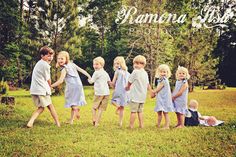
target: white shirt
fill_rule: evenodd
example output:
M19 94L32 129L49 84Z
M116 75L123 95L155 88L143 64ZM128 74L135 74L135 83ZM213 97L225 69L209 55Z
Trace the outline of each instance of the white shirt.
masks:
M131 74L128 80L132 85L131 84L130 91L130 100L137 103L145 103L147 94L147 90L149 83L148 75L146 71L143 69L135 69Z
M33 70L32 79L30 89L30 94L33 95L51 95L51 89L47 81L50 80L50 68L51 66L45 61L41 59L41 60L37 62Z
M92 82L90 83L94 83L94 87L95 95L100 96L108 95L110 94L109 90L108 81L110 81L110 78L107 72L102 68L103 69L98 70L94 72L90 81Z

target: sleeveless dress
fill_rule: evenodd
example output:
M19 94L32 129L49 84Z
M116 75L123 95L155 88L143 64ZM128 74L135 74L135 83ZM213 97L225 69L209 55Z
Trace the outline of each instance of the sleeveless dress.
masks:
M188 87L182 94L182 95L178 97L174 100L174 104L175 112L183 114L186 114L187 110L187 106L188 94ZM173 96L176 95L184 84L187 83L187 80L177 80L175 86L175 88L173 92Z
M67 63L69 64L65 65L64 66L61 70L65 68L66 72L65 83L66 81L65 94L65 106L66 108L70 108L72 106L82 106L86 104L86 102L83 87L82 83L75 65L74 63Z
M128 93L125 89L126 86L128 82L128 80L130 73L126 71L119 68L119 69L116 70L115 75L117 75L117 78L114 91L113 93L111 102L121 106L124 106L128 104Z
M159 91L156 97L156 105L154 109L155 112L163 111L164 112L172 112L174 111L174 107L173 105L171 93L170 86L169 82L167 78L162 78L157 80L158 84L162 83L164 84L163 88Z

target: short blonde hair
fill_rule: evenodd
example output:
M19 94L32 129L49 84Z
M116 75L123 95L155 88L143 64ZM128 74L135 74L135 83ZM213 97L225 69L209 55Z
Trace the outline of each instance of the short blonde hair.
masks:
M124 57L120 56L117 56L114 60L114 65L117 61L118 62L123 70L127 71L127 68L126 63ZM115 67L113 65L113 67L115 71Z
M198 107L198 101L194 99L191 99L189 103L189 107L192 108L192 107L197 109Z
M133 63L136 63L143 64L145 67L146 63L146 58L144 56L140 55L136 56L133 60Z
M58 58L58 56L62 56L65 57L66 61L65 64L68 64L70 61L70 57L68 52L66 51L60 51L57 56ZM56 67L59 67L59 65L57 62Z
M186 79L189 79L190 77L188 70L188 69L182 66L179 66L176 72L176 79L179 79L178 73L182 71L183 72L186 74Z
M94 57L93 62L98 62L103 68L105 64L105 60L101 57L100 56L95 58Z
M171 75L171 72L169 66L165 64L160 64L162 65L159 65L156 71L155 77L158 78L160 78L160 72L163 70L167 71L167 77L168 79Z

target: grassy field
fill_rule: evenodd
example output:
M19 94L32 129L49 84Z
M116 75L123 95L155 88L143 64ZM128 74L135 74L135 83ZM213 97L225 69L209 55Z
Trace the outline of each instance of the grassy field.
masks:
M125 156L157 156L166 157L164 156L176 157L180 156L187 157L208 157L216 156L221 157L236 156L236 88L228 88L225 90L195 90L195 92L189 94L189 99L193 98L199 100L199 110L202 115L214 115L219 119L225 121L225 125L216 127L188 127L181 129L172 129L176 122L176 118L174 113L170 113L171 123L171 130L161 130L155 127L156 121L156 115L153 110L155 105L155 99L148 99L145 105L144 114L144 129L139 129L136 121L135 129L131 130L128 128L129 118L129 109L125 108L125 113L124 124L122 128L118 128L118 118L115 114L115 108L109 104L107 111L103 115L99 128L93 128L91 121L91 111L93 91L89 86L85 88L87 102L86 106L81 108L81 119L73 125L69 125L65 123L70 118L70 109L63 108L64 96L53 97L53 102L55 106L62 124L62 128L56 128L51 117L47 109L36 121L33 129L28 129L24 127L35 108L28 91L20 90L9 93L17 98L15 108L12 109L4 105L0 105L0 157L13 156L17 157L26 156L46 156L50 157L55 156L63 157L96 156L110 156L108 157Z

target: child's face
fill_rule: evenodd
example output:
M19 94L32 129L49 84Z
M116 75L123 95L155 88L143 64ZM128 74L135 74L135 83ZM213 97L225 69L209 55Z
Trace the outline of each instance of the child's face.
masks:
M64 66L62 65L66 64L66 57L62 55L58 55L57 60L57 62L59 66Z
M135 62L134 64L133 62L133 68L136 69L140 69L144 68L144 64Z
M53 59L53 54L48 54L43 56L42 54L41 59L42 59L50 64Z
M116 61L115 63L114 61L114 68L116 69L120 68L120 63Z
M198 105L196 103L192 102L189 104L190 109L191 108L197 110L198 109Z
M95 70L99 70L104 67L100 64L100 63L95 61L94 63L93 61L93 67Z
M160 76L163 77L167 77L168 72L166 71L168 70L160 70Z
M182 80L186 79L186 73L183 71L179 71L178 74L179 79Z

